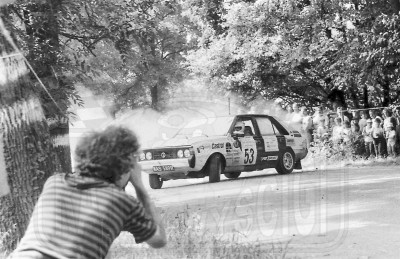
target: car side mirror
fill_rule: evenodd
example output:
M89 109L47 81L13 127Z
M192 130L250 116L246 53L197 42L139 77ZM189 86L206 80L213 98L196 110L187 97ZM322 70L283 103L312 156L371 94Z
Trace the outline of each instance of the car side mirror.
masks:
M232 133L232 137L235 139L241 138L244 137L244 133L239 131L235 131Z

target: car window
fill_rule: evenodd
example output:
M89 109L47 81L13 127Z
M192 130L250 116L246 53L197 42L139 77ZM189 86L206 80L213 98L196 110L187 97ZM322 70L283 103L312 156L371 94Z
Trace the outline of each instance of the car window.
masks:
M244 136L253 136L255 133L255 131L253 123L251 119L242 118L237 121L236 122L237 125L241 125L243 123L244 128L240 130L242 130L244 134ZM235 131L235 128L232 130Z
M275 133L274 128L271 122L268 118L262 117L257 117L256 120L259 127L259 128L261 135L274 135Z
M280 130L279 129L279 128L274 125L276 124L273 124L273 128L276 135L281 135L279 136L286 134Z
M254 128L253 124L251 120L244 120L245 127L244 130L244 135L247 136L253 136L254 134Z

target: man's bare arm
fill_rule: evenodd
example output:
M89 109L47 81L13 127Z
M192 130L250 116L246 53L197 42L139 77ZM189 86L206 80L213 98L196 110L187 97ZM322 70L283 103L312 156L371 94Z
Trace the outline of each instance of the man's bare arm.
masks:
M141 168L139 164L135 164L135 169L131 171L130 181L134 187L136 192L137 199L142 203L145 210L148 215L153 218L154 222L156 223L157 227L156 233L149 239L145 242L154 248L160 248L166 246L167 240L164 226L163 226L160 215L156 211L154 204L143 185L141 174Z

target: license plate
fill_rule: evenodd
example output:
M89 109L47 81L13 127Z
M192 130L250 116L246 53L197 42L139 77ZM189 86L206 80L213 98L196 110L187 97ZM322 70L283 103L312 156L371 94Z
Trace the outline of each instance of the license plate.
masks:
M174 171L174 166L170 165L166 165L162 166L153 166L153 172L157 172L170 171Z

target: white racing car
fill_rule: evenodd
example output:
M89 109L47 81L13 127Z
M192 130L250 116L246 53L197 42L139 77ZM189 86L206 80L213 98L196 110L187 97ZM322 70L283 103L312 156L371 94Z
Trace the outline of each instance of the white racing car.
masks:
M160 147L148 149L144 149L140 157L140 163L144 171L149 174L150 187L154 189L160 189L164 181L174 179L197 178L209 177L209 182L219 182L221 174L231 179L238 178L241 173L269 168L275 168L279 174L289 174L295 169L301 169L301 160L306 156L308 152L305 138L297 131L283 125L272 116L253 114L243 114L234 116L218 117L214 118L213 122L196 128L182 128L175 137L167 141Z

